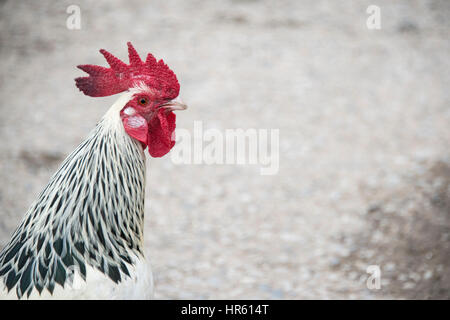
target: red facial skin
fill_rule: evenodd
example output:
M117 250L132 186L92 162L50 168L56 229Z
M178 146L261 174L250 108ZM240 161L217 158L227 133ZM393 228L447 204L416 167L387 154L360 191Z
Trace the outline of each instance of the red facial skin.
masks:
M112 95L125 91L138 85L144 85L150 89L133 97L121 111L120 115L126 132L132 137L142 143L144 148L148 145L150 156L155 157L161 157L169 152L176 142L172 138L175 128L175 115L171 110L181 110L186 109L186 105L178 103L166 104L178 96L180 88L176 75L162 60L157 60L152 54L148 54L146 60L142 61L132 44L128 42L129 65L123 62L106 50L100 50L110 66L110 68L92 65L81 65L77 67L86 72L89 76L75 78L76 85L84 94L94 97L100 97Z
M174 137L175 123L176 117L174 113L163 106L169 101L160 101L150 94L143 93L135 96L129 101L121 111L120 114L125 130L131 137L141 142L144 148L148 147L149 154L153 157L161 157L168 153L175 143Z

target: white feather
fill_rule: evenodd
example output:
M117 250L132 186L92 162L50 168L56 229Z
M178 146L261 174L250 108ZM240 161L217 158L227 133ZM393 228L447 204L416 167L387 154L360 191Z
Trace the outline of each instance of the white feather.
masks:
M153 297L153 283L150 265L143 254L143 210L145 179L145 156L141 145L125 132L120 116L120 111L136 92L148 89L139 87L124 93L113 105L87 139L65 160L36 201L30 208L10 241L0 253L0 299L15 299L19 296L25 299L146 299ZM29 277L31 285L26 281L21 284L21 277L8 293L6 283L9 274L16 276ZM82 277L80 263L72 264L64 262L67 257L72 259L79 258L85 264L86 278ZM63 287L58 283L56 271L60 265L65 266ZM83 242L86 248L82 254L74 245ZM52 270L40 277L40 269L43 265ZM44 249L46 245L50 246L50 254L48 259ZM119 282L111 280L120 273ZM41 294L37 290L38 286L45 287ZM49 285L54 287L53 294L48 289ZM25 263L20 260L24 255L27 259ZM18 250L14 249L17 244L21 245ZM97 176L97 185L92 181ZM119 194L112 194L115 189ZM49 259L45 264L41 261Z

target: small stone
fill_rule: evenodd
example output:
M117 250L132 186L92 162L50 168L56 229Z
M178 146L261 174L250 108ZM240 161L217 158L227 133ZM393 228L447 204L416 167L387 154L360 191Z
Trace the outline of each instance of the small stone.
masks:
M431 278L432 278L433 274L433 271L429 270L428 270L424 273L423 277L426 281L427 280Z
M415 280L413 281L417 282L421 280L421 275L418 273L414 272L409 274L409 278Z
M331 258L329 263L330 267L335 268L341 265L341 261L340 259L336 257L333 257Z
M404 20L406 21L403 21L398 25L397 30L402 33L417 33L419 29L417 25L412 21L408 20Z
M407 276L403 274L399 274L401 275L398 275L397 279L400 281L406 281L407 280Z
M403 284L402 288L405 290L409 290L415 288L416 284L413 282L407 282Z
M375 203L373 204L372 204L368 207L367 212L368 213L373 213L379 211L380 211L381 207L379 204Z
M390 280L388 279L381 279L381 286L388 286L390 284Z
M390 262L386 264L384 268L385 271L387 272L391 272L395 271L396 267L396 264L391 262Z

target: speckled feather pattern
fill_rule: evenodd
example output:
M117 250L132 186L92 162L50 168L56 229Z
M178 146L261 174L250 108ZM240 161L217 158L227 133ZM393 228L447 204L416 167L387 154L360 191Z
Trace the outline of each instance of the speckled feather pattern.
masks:
M146 273L143 245L144 194L145 188L145 157L141 145L125 133L118 112L133 94L128 91L116 102L87 138L67 157L28 211L9 242L0 253L0 296L12 295L19 298L29 297L50 296L63 288L64 296L71 297L67 293L73 286L74 279L78 279L83 283L95 278L96 282L103 282L116 291L120 284L131 279L136 282L136 265ZM84 297L96 296L94 292L84 296L78 287L77 295ZM98 297L108 298L108 292L102 292ZM147 295L152 288L140 288ZM127 298L115 292L115 297ZM133 284L126 289L132 292ZM152 279L150 275L145 274L146 279ZM151 280L145 282L151 286Z

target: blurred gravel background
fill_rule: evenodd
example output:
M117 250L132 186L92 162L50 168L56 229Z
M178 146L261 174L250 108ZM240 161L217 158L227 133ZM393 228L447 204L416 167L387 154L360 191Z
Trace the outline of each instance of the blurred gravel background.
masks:
M101 47L126 60L126 42L131 40L142 56L148 51L163 59L178 74L183 99L191 109L178 115L177 127L192 130L194 121L201 120L205 128L255 128L280 129L280 173L261 177L258 166L218 165L175 165L169 157L148 160L146 218L146 244L155 275L156 298L195 299L219 298L306 299L450 298L450 179L449 36L450 1L219 1L0 1L0 247L4 245L27 209L63 159L80 143L117 97L92 99L79 93L72 80L83 73L74 66L87 63L107 65L98 51ZM67 7L73 3L81 7L81 30L66 29ZM381 30L366 29L367 7L373 4L381 7ZM369 290L366 285L368 265L381 266L381 290Z

